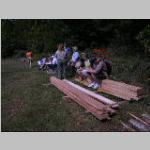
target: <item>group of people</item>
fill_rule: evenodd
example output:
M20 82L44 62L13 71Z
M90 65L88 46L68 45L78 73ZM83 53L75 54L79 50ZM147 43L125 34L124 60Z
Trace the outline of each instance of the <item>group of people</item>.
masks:
M54 55L47 57L41 57L43 58L38 61L37 60L38 67L39 65L39 70L44 70L42 71L47 70L49 70L50 69L54 71L57 67L57 60L55 56Z
M54 71L55 69L57 73L57 77L60 79L62 79L66 78L66 72L71 69L71 70L75 72L76 76L77 76L82 80L89 78L91 81L91 83L87 86L97 90L100 86L102 80L108 78L111 72L111 64L107 59L103 58L97 58L95 57L91 58L90 59L86 53L79 53L78 47L76 46L75 46L71 48L66 45L62 44L60 44L59 43L58 48L54 55L50 56L51 57L45 58L45 57L38 61L38 65L40 66L40 69L51 69Z

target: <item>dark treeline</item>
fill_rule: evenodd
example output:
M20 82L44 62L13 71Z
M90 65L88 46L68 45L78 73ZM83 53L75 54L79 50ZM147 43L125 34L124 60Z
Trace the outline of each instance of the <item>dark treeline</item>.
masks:
M71 44L71 46L76 45L82 50L89 48L114 47L114 51L120 51L123 53L129 52L147 54L150 50L150 20L122 20L100 19L85 20L63 19L59 20L53 19L45 20L47 19L37 20L20 20L10 19L8 20L6 19L1 21L1 30L2 48L1 46L2 52L2 57L9 57L20 51L29 49L35 52L39 53L43 53L52 52L56 50L57 44L61 42L65 42Z

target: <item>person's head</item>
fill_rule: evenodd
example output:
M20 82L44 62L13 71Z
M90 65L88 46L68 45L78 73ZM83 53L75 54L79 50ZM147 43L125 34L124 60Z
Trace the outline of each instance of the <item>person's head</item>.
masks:
M88 59L88 55L85 53L81 53L81 57L83 60L87 60Z
M77 51L78 49L77 45L76 47L75 45L72 49L74 50L72 51Z
M58 50L63 51L64 49L64 44L62 43L61 42L58 46Z
M31 52L31 50L27 50L27 52Z

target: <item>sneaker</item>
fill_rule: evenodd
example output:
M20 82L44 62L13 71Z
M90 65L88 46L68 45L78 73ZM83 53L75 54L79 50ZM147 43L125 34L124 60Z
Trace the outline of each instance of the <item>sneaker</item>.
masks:
M95 83L95 86L94 84L93 89L95 89L95 90L99 88L101 86L97 83Z
M94 86L95 84L95 82L93 82L89 84L88 87L90 88Z

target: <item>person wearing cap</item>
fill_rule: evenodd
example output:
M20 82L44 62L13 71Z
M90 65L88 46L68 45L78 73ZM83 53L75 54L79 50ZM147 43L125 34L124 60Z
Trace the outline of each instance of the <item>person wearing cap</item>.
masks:
M98 58L100 59L95 59L95 62L92 62L96 65L92 68L88 69L89 74L90 73L89 77L91 81L91 84L88 85L88 87L92 87L94 89L98 89L100 86L100 84L102 80L107 78L108 76L107 71L107 67L106 63L105 63L103 58Z

